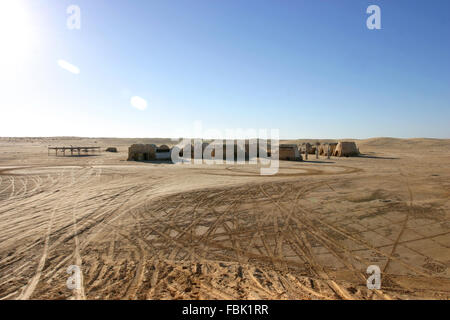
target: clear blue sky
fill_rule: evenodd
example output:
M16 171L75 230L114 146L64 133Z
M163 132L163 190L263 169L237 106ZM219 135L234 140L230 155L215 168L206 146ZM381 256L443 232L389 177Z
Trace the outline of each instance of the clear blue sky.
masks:
M249 128L278 128L282 138L362 138L382 136L405 137L433 137L450 138L450 0L402 0L378 1L339 0L331 1L309 0L264 1L256 0L69 0L2 0L0 19L2 42L0 84L0 102L2 118L0 136L61 136L171 137L190 134L196 120L202 121L204 129ZM366 9L371 3L381 7L381 30L368 30L366 26ZM68 30L66 8L73 3L81 8L81 30ZM149 104L146 110L138 110L130 105L131 96L143 97ZM57 62L60 58L80 68L80 74L73 74L59 67ZM8 2L20 3L11 13L7 10Z

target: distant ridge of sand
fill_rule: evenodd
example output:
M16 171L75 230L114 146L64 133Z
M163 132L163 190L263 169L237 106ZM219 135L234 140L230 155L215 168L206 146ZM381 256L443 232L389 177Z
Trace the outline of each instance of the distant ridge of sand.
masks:
M359 147L395 149L428 148L437 148L450 149L450 139L426 138L404 138L382 137L376 137L365 139L354 139L350 138L346 139L282 139L279 143L288 144L301 144L307 142L315 144L317 142L322 143L344 141L355 141ZM49 145L74 145L81 144L107 146L120 146L124 147L136 143L151 144L155 144L159 145L164 144L172 146L176 144L176 140L169 138L110 138L88 137L0 137L0 141L4 143L28 143L30 142ZM211 141L211 139L203 139L206 141Z

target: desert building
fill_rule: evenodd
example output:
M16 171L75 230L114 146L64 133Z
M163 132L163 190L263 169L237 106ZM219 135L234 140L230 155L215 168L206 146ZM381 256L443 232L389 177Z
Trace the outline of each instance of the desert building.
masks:
M293 144L283 144L279 145L279 160L289 160L293 161L297 160L301 160L301 158L297 145Z
M142 161L155 160L156 158L156 153L157 147L153 144L134 144L129 147L128 154L128 161Z
M162 145L158 147L157 146L156 152L170 152L170 148L166 145Z
M318 146L319 150L319 155L326 155L326 144L321 144Z
M319 146L319 154L322 155L326 156L328 151L328 144L330 147L330 155L333 155L335 150L338 143L324 143Z
M305 149L308 154L315 154L316 152L316 147L317 149L316 145L310 144L311 143L306 143L305 145Z
M158 160L170 160L171 158L171 149L166 145L162 145L156 148L156 152L155 159Z
M235 140L234 143L231 148L233 153L233 160L237 160L239 154L239 157L243 157L243 159L248 160L249 158L249 145L247 141L245 141L244 145L240 144L238 144ZM227 148L226 141L224 141L224 145L221 144L217 145L214 149L214 142L211 144L207 144L207 146L205 147L204 145L203 152L205 153L205 150L208 146L208 150L206 152L206 158L210 159L216 157L216 149L221 148L222 148L222 154L223 160L226 160L227 156Z
M253 141L251 142L245 139L244 143L237 143L237 141L234 141L233 150L233 160L237 160L239 155L239 159L251 160L249 156L262 157L271 157L271 147L272 146L268 145L264 148L265 152L261 149L257 141ZM224 143L222 152L223 154L223 159L226 160L227 152L227 147ZM212 157L216 156L215 155L215 149L212 150Z
M357 156L360 154L355 142L339 142L336 147L332 154L337 157L342 157Z
M255 157L271 157L271 145L269 144L264 147L264 149L259 146L258 142L246 140L242 143L238 143L235 139L231 147L233 155L232 159L235 161L239 159L240 160L250 161L250 156ZM215 159L218 153L217 149L222 149L222 159L227 161L227 149L226 140L224 140L222 145L220 142L215 148L214 145L215 142L202 144L202 152L195 155L194 145L190 145L191 153L190 158L207 159ZM280 153L280 159L289 160L301 160L301 158L297 145L285 144L287 145L280 145L279 150L284 149ZM174 151L179 152L179 156L183 158L183 149L175 148Z

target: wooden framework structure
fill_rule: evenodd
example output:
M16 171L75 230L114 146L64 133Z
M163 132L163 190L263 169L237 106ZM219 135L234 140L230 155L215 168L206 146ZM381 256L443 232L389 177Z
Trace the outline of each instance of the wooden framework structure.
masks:
M55 150L55 155L58 156L58 151L60 151L64 154L62 155L65 156L66 150L70 151L70 155L72 156L74 155L74 151L78 153L78 156L82 156L81 155L82 150L84 152L89 153L89 151L95 152L96 151L100 152L100 147L76 147L72 146L68 147L65 146L61 147L48 147L48 155L50 155L50 150Z

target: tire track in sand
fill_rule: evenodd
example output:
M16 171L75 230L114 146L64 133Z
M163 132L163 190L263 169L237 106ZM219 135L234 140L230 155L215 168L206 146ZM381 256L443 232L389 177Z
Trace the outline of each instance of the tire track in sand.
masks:
M52 212L49 222L45 238L44 245L43 253L40 260L35 274L27 286L24 291L18 298L20 300L28 300L33 293L40 279L48 254L49 242L51 231L53 224L55 213L57 209L57 205Z

